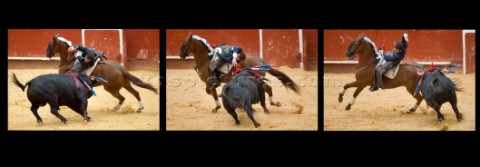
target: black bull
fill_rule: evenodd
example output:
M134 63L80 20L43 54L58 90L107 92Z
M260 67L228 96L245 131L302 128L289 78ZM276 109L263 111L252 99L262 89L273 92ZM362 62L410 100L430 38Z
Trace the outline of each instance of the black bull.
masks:
M432 107L437 113L437 119L441 124L445 117L441 114L440 109L443 103L448 102L450 103L456 115L458 121L463 120L463 116L458 110L457 105L456 86L453 81L448 78L441 72L437 70L432 71L434 72L425 72L421 88L421 92L423 96L426 101L428 106Z
M260 102L263 108L265 113L269 113L265 103L265 93L262 82L260 76L256 76L256 74L252 72L247 71L243 71L238 74L222 88L222 102L224 106L227 111L234 119L237 125L241 124L235 111L237 108L241 108L245 110L248 116L256 127L258 127L262 124L256 122L252 114L253 110L252 105L253 104Z
M51 74L41 75L29 81L24 85L18 81L16 75L12 73L13 83L22 89L23 92L28 85L27 96L31 104L30 110L32 111L37 120L40 125L43 123L42 118L38 115L37 111L40 106L44 106L48 103L51 109L51 113L60 119L63 123L67 123L67 121L58 111L60 106L67 106L82 116L87 123L90 119L86 111L88 103L87 99L91 97L92 93L81 83L74 80L74 76L70 74ZM89 78L83 73L79 73L79 77L91 87L92 84Z

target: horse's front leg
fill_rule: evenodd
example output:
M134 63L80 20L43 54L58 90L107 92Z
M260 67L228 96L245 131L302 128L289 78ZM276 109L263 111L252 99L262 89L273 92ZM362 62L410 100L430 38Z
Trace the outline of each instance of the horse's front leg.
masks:
M346 107L347 112L349 109L350 111L351 106L354 104L355 100L358 95L365 87L366 86L358 86L355 92L354 93L354 94L350 102Z
M344 85L342 90L340 91L338 101L341 102L343 101L343 96L346 90L351 87L358 87L359 83L358 81L353 81L355 82L348 83Z

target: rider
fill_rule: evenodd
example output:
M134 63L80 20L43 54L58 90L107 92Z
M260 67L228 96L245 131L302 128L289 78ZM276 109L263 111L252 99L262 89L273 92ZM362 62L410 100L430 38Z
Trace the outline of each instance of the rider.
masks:
M396 42L394 43L395 47L392 52L391 54L384 54L384 58L387 62L384 64L380 66L375 69L375 73L373 85L370 87L370 91L375 91L379 89L377 88L381 88L383 89L382 77L383 73L392 68L397 66L400 62L405 56L407 49L408 45L407 44L408 40L408 36L405 32L402 36L402 42ZM379 50L379 54L383 54L384 50Z
M78 60L79 61L75 61L74 65L70 68L71 71L75 73L80 72L93 66L94 65L94 61L93 61L96 56L96 54L94 51L79 45L80 46L70 47L69 46L68 52L73 53ZM82 52L81 53L79 52L78 51L78 50Z
M225 63L230 63L234 66L243 61L246 59L246 55L244 53L242 48L235 46L222 45L215 48L215 52L209 66L209 76L207 80L212 86L212 88L215 88L221 85L220 84L219 74L215 73L218 71L216 69Z

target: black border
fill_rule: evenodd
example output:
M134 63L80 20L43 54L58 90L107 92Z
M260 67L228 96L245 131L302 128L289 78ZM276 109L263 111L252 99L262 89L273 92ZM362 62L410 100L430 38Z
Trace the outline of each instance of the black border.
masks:
M51 17L51 12L33 16L0 17L1 35L1 44L4 55L8 50L8 29L23 28L39 29L60 28L77 28L81 27L94 28L154 29L160 29L160 57L165 58L166 40L166 29L241 28L247 29L268 28L275 28L288 29L292 28L311 29L319 29L319 56L323 54L323 29L330 29L478 29L480 25L480 18L474 14L458 13L458 17L445 14L413 14L400 16L393 14L362 14L358 12L338 15L320 14L315 12L287 11L281 10L286 13L276 12L254 17L247 15L233 15L207 14L201 18L189 16L174 16L170 12L160 13L151 12L138 14L141 16L133 16L126 14L112 14L81 17L73 19L66 14L60 21ZM90 143L110 145L125 144L163 146L172 144L189 145L205 144L226 145L234 143L249 144L270 144L294 147L301 145L309 145L314 146L336 144L342 145L373 144L381 143L395 145L404 143L447 143L455 141L464 144L479 143L479 132L401 132L397 131L387 132L323 132L323 92L323 80L319 80L319 110L318 131L166 131L166 91L165 86L160 88L161 126L159 131L35 131L7 131L7 112L2 113L2 122L0 136L0 144L35 144L39 143L56 144ZM166 63L165 59L160 59L160 75L166 77L165 69ZM318 59L319 66L318 75L323 77L322 59ZM8 61L4 60L4 67L8 68ZM7 84L8 80L4 77L2 84ZM6 107L8 112L8 105L4 103ZM178 13L183 11L174 11Z

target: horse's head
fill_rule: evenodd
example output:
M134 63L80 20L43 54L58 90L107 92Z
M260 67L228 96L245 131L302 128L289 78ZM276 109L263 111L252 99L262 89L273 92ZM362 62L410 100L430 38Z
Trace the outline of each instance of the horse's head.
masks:
M180 50L180 55L179 55L181 59L186 59L184 58L188 57L191 52L191 48L190 46L192 42L192 36L190 32L187 35L187 37L184 42L183 42L181 47Z
M48 43L48 45L46 49L46 56L51 59L53 57L58 53L59 53L63 50L67 51L65 50L68 48L67 44L62 44L63 42L58 40L57 37L58 36L53 36L53 40Z
M365 36L364 33L361 33L358 38L353 41L349 46L346 51L346 57L350 59L353 59L355 54L359 52L361 50L359 49L362 44L364 40L363 40Z

